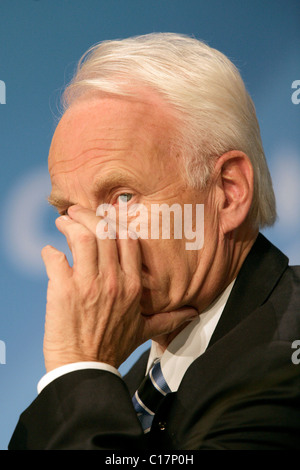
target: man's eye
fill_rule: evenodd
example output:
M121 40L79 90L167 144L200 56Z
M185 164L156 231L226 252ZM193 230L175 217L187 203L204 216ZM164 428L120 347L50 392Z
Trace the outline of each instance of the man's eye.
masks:
M130 193L123 193L119 195L117 199L118 202L128 203L132 198L134 196Z

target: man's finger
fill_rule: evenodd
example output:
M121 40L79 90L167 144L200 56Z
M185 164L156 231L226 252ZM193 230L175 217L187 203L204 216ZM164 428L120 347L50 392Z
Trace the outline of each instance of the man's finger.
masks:
M149 316L144 316L145 324L145 335L146 339L151 339L158 336L170 333L174 331L185 323L189 322L197 318L199 314L197 310L191 307L184 308L169 312L165 312L159 313Z
M83 208L82 206L78 205L72 205L74 206L70 206L68 210L68 214L71 218L73 220L83 225L87 228L94 234L96 234L96 230L99 219L93 211L89 209Z
M59 251L53 247L48 245L42 249L41 253L46 269L47 274L49 279L54 280L58 282L61 282L72 275L72 268L70 267L65 254Z
M74 271L80 273L83 277L96 276L98 273L98 253L97 240L90 230L66 216L57 218L56 222L57 228L64 234L67 239L73 258L73 267Z
M133 239L129 237L126 239L119 239L117 240L119 254L121 269L127 274L135 275L141 278L141 268L142 264L141 259L141 252L139 243L139 239Z
M88 209L83 208L78 205L74 205L76 206L72 206L68 209L68 213L72 219L87 228L95 237L97 241L98 251L98 259L99 271L105 272L109 269L111 270L115 269L117 271L119 264L119 256L117 247L115 239L111 237L111 234L107 233L107 238L103 237L99 237L97 234L97 227L99 223L100 219L94 212Z

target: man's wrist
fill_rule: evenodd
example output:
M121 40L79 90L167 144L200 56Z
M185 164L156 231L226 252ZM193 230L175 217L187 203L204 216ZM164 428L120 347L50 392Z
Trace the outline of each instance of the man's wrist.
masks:
M37 390L39 395L45 387L56 379L68 373L80 370L93 369L104 370L112 373L120 377L122 377L118 370L114 367L110 365L105 363L99 362L83 361L85 362L77 362L64 365L50 371L43 376L38 383Z

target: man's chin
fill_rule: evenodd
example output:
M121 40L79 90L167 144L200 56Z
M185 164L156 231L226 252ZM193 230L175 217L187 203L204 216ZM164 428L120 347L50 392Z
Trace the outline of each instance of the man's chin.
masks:
M157 311L152 308L148 306L141 306L141 315L146 316L150 316L155 314L158 313Z
M141 302L141 314L145 316L146 317L150 317L148 316L154 315L163 311L163 309L158 306L157 307L151 303L150 304L144 303Z
M153 301L152 294L151 290L144 287L142 291L141 299L140 301L141 309L141 313L144 315L150 315L154 313L153 306Z
M141 307L141 314L146 316L150 316L163 311L167 307L157 300L159 299L153 297L153 294L151 290L147 289L143 289L143 291L140 303Z
M168 312L173 312L183 310L188 310L192 309L195 310L195 314L197 314L197 310L193 306L189 305L181 305L175 306L177 305L171 306L170 304L156 303L155 304L151 303L147 304L148 303L142 303L141 301L141 315L145 316L149 316L162 314Z
M145 316L149 316L157 314L179 310L189 308L194 308L189 305L174 303L172 303L167 295L159 291L156 291L145 288L143 288L142 294L140 302L141 310L141 314Z

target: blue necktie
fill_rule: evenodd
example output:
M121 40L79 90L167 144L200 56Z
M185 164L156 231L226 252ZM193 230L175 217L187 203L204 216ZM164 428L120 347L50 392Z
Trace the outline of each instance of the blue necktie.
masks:
M154 416L161 401L171 391L164 378L162 372L160 363L159 361L154 364L136 392L132 399L133 404L145 433L149 432L151 427Z

